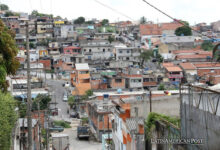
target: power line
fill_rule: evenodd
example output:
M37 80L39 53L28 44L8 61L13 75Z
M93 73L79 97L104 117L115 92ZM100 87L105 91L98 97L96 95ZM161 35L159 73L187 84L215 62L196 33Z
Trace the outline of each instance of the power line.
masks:
M95 2L113 11L114 12L119 14L133 21L135 20L125 14L121 12L120 12L117 10L99 1L98 0L94 0Z
M213 38L198 31L192 28L188 25L185 24L179 20L174 18L174 17L171 16L166 13L155 6L145 0L142 1L144 2L150 6L155 9L169 18L176 22L179 22L177 23L184 25L182 26L187 26L188 27L192 30L202 35L203 36L207 37L211 39L213 39Z

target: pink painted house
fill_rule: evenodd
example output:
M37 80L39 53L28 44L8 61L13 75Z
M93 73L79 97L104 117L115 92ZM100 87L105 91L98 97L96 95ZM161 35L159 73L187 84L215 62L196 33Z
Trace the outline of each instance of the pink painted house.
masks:
M81 48L80 47L68 46L69 47L65 47L63 50L64 54L80 54L81 52Z

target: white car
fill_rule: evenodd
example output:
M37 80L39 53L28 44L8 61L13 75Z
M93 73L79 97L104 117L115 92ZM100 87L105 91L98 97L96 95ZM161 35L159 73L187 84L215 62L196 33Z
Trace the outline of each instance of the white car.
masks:
M68 99L67 95L64 95L63 97L63 101L66 102L68 101Z

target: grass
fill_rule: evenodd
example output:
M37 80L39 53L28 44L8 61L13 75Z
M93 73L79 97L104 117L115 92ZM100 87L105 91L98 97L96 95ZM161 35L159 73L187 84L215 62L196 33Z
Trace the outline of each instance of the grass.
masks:
M70 124L64 121L54 121L54 125L58 126L62 126L64 128L71 128Z

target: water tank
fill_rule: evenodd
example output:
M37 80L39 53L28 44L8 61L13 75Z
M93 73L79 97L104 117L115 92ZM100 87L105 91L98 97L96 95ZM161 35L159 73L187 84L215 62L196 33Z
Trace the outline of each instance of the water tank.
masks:
M122 89L117 89L117 93L120 94L122 93Z

